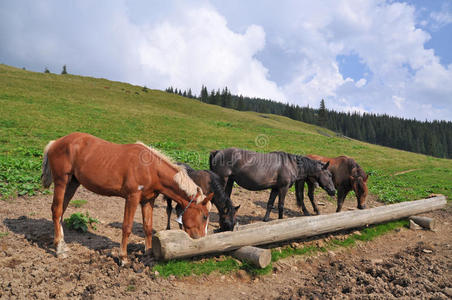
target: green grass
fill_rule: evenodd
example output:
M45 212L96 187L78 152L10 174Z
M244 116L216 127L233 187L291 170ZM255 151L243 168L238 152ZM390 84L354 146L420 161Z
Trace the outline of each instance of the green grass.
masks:
M42 150L47 142L75 131L87 132L116 143L132 143L139 140L161 149L176 160L188 163L197 168L208 168L208 155L210 150L234 146L264 152L279 150L301 154L316 153L328 156L348 155L353 157L368 171L372 172L369 182L371 192L387 203L418 199L432 193L443 193L452 199L452 160L440 159L337 137L330 130L322 129L333 137L319 134L318 127L279 116L250 112L241 112L202 103L198 101L159 91L123 83L81 76L37 73L0 65L0 194L2 199L10 199L22 195L33 195L40 191L40 170ZM397 176L391 175L411 168L417 171Z
M247 263L238 263L237 260L227 256L219 260L212 258L206 259L202 261L174 260L159 263L153 267L153 270L158 271L160 276L167 277L171 275L178 277L194 275L207 275L215 271L219 272L223 274L235 272L241 269L253 276L269 274L273 268L273 263L288 257L304 255L313 255L317 253L344 247L349 247L353 246L358 242L366 242L371 241L377 237L385 234L398 228L404 227L408 227L409 223L407 220L400 220L371 226L360 231L360 234L353 234L344 239L335 238L328 241L325 245L320 247L315 245L306 245L299 247L286 246L277 250L272 250L272 263L265 268L261 269L253 266Z
M9 232L0 232L0 238L5 237L9 235Z
M189 276L193 274L198 275L209 274L214 271L217 271L221 273L227 273L240 269L240 264L234 259L229 257L223 260L217 260L213 258L202 260L204 261L175 260L171 260L167 262L163 262L159 263L153 267L153 271L154 270L159 272L160 276L167 277L171 275L175 275L177 277Z
M136 286L134 285L128 285L126 288L126 292L132 292L136 291Z
M77 208L79 208L86 204L89 201L82 199L78 199L76 200L71 200L69 204L74 207Z

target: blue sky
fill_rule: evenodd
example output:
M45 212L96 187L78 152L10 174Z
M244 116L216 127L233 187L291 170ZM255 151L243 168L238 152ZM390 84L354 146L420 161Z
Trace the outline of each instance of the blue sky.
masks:
M325 99L327 108L343 111L353 111L393 115L421 120L452 120L452 1L444 0L427 1L353 0L348 1L328 0L321 1L287 0L279 1L261 0L135 1L59 1L53 0L33 1L0 1L0 63L42 72L46 66L53 72L59 72L65 63L70 73L118 80L160 89L170 86L198 91L203 83L210 89L228 87L233 93L266 98L317 108L321 99Z

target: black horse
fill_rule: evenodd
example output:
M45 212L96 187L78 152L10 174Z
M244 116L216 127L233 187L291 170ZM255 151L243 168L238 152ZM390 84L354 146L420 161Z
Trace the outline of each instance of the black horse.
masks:
M328 169L329 163L324 164L318 161L310 159L306 157L282 152L258 153L235 148L229 148L227 149L212 151L209 158L210 169L214 172L219 175L225 188L226 195L230 197L234 181L235 183L249 190L260 190L271 188L271 193L268 201L266 214L263 220L268 221L276 196L279 196L278 208L279 212L279 219L283 218L284 199L289 188L295 183L297 203L302 203L297 199L300 199L299 190L308 179L318 182L321 187L331 196L335 194L334 184L332 180L332 175Z
M179 165L184 166L187 171L187 173L190 177L202 190L205 195L212 193L214 193L214 198L210 201L216 206L219 213L219 220L220 228L217 232L226 231L232 231L237 223L236 214L241 205L234 207L230 197L225 194L224 189L219 176L211 171L207 170L195 170L188 165L183 163L176 163ZM170 229L170 218L172 211L172 199L168 197L164 196L167 202L167 206L166 211L168 216L166 229ZM179 217L183 210L181 206L177 204L176 209L176 213Z

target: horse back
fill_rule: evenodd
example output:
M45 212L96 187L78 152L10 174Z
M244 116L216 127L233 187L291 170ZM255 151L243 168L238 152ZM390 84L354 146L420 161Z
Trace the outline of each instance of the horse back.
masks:
M286 153L282 152L260 153L236 148L227 148L227 149L216 151L211 160L211 170L222 178L233 176L234 180L241 186L251 190L259 190L275 186L284 185L294 181L298 175L298 169L295 161L291 156Z
M130 189L137 188L139 182L148 182L148 170L146 162L150 162L151 158L143 145L137 144L126 144L122 145L109 142L85 133L80 133L76 132L63 137L55 141L49 150L48 155L52 169L52 173L57 177L66 174L72 174L84 186L90 190L99 194L123 196Z
M347 156L340 156L333 158L318 155L310 154L306 156L312 159L320 161L324 163L330 162L330 164L328 168L332 174L336 188L341 185L350 185L350 178L353 174L352 171L354 167L358 166L354 159Z

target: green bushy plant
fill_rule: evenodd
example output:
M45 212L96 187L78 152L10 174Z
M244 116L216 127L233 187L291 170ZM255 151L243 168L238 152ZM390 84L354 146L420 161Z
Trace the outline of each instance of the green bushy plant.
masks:
M89 226L95 230L97 229L96 225L95 224L100 222L95 218L93 218L89 216L88 211L84 214L79 212L71 215L70 218L65 218L64 222L68 228L75 230L77 230L84 233L88 231L88 226Z

